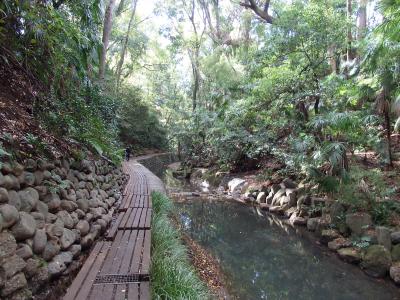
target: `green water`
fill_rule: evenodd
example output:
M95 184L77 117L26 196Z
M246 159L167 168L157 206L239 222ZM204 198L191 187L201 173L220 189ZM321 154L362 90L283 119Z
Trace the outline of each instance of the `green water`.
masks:
M367 276L357 267L343 262L323 247L318 246L308 232L301 230L295 230L286 226L277 218L259 215L254 209L239 203L197 199L190 202L176 204L179 216L185 231L213 255L219 262L223 272L226 276L226 287L232 296L239 299L372 299L376 300L387 299L400 299L400 289L385 280L377 281Z

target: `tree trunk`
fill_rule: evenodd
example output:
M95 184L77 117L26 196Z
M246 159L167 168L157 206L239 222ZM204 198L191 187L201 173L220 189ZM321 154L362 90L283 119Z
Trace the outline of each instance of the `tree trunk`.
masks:
M115 0L110 0L105 12L104 23L103 31L102 44L99 69L99 79L102 80L104 79L105 68L106 64L106 56L109 43L109 39L112 27L113 10L115 2Z
M338 74L338 70L337 59L335 51L335 47L336 46L333 45L329 46L329 47L327 51L328 53L328 58L329 64L331 68L331 73Z
M200 77L197 63L196 58L192 58L192 63L193 81L192 100L192 110L195 111L197 106L197 96L199 88L199 83Z
M348 23L347 34L347 62L351 61L353 59L352 50L352 24L351 26L352 18L352 0L347 0L347 6L346 4L347 10L347 19Z
M121 76L122 72L122 69L127 48L128 40L129 42L129 37L131 30L132 24L136 11L137 4L138 0L133 0L133 6L131 16L129 22L127 31L123 42L123 46L121 50L120 58L116 69L117 81L116 87L118 88L120 85Z
M358 12L358 22L357 39L360 40L364 38L366 32L367 24L367 6L368 0L360 0Z
M391 131L390 116L389 105L386 106L389 107L385 110L384 114L385 120L385 124L387 137L387 141L389 165L391 167L393 167L393 161L391 147Z

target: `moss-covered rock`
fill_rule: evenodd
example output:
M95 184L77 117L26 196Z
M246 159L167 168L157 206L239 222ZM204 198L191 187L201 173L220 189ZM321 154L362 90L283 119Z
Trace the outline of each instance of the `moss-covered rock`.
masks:
M398 245L394 245L391 252L392 260L395 261L399 261L400 263L400 244L396 244Z
M373 245L368 247L363 256L363 260L361 266L367 274L373 277L384 277L389 271L392 261L391 255L389 251L385 247L381 245Z

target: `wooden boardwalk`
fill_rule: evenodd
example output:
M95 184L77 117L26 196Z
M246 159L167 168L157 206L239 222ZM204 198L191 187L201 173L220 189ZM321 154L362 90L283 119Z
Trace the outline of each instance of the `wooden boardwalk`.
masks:
M77 299L81 300L88 299L98 300L127 299L150 300L150 286L149 282L151 235L151 226L152 206L150 193L154 191L165 192L164 186L161 180L150 171L135 160L123 163L123 171L130 176L123 193L123 199L118 205L116 218L106 235L105 241L100 241L95 244L89 256L71 285L63 299L68 300Z

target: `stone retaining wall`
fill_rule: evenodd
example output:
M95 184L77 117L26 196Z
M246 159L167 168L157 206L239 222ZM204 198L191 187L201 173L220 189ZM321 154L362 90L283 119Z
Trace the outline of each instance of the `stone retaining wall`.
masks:
M37 293L53 279L66 275L80 267L79 257L82 250L90 247L97 238L104 233L112 218L114 203L121 198L121 189L126 179L121 169L114 166L103 160L96 161L86 160L78 161L71 159L66 159L49 162L41 159L37 160L28 159L22 164L15 162L9 162L2 164L0 175L0 299L26 299Z
M171 153L165 153L161 154L155 154L155 155L137 159L139 163L140 163L160 178L164 177L163 176L163 173L168 165L172 163L177 162L178 160L175 154Z

